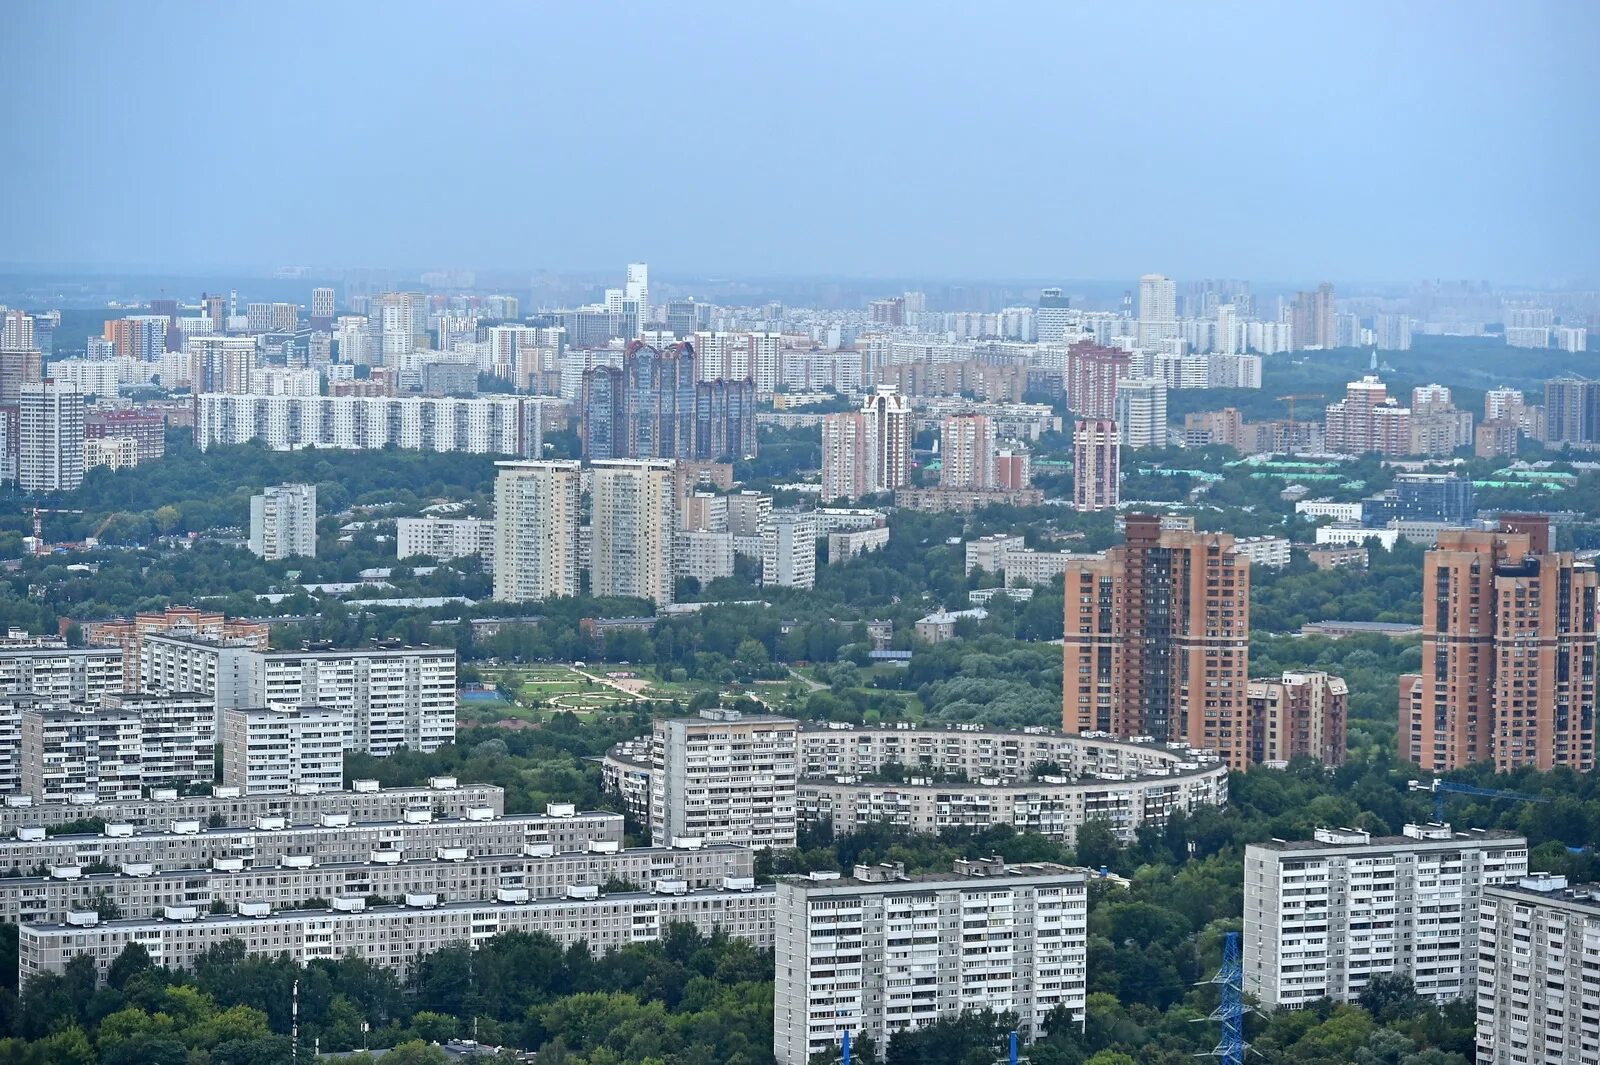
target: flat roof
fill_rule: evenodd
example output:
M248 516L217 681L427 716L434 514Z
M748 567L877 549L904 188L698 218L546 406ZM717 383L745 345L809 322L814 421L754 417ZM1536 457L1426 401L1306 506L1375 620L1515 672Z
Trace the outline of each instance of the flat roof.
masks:
M775 885L758 885L750 889L734 889L715 887L691 889L681 894L648 891L605 893L594 899L578 899L561 896L533 899L522 902L504 902L492 899L484 900L440 901L437 905L425 907L390 904L366 907L360 911L341 911L332 909L276 910L260 918L237 914L200 914L192 920L175 920L163 918L128 918L100 921L93 927L105 929L130 929L175 926L246 924L267 919L326 920L331 915L336 918L359 918L371 916L508 909L551 908L576 904L594 904L604 902L631 902L664 898L755 897L775 894ZM84 927L56 922L34 923L21 926L42 931L82 934L89 930Z
M894 889L901 886L924 887L942 886L957 887L973 886L980 888L990 883L1063 878L1088 880L1090 869L1047 862L1010 864L983 873L939 872L906 874L883 880L858 880L852 875L817 880L805 875L778 877L778 883L813 890L840 888Z
M466 818L433 818L423 823L389 819L353 821L348 825L328 826L317 823L286 824L280 829L265 829L243 825L210 827L203 824L197 833L177 833L169 831L142 832L135 829L134 838L213 836L261 832L285 832L299 830L321 830L344 831L361 828L404 827L423 824L468 825L485 823ZM571 815L555 815L544 813L507 814L494 816L491 821L522 823L601 817L620 819L624 815L610 811L578 811ZM108 837L102 832L88 833L65 833L49 836L43 841L24 841L13 838L0 840L0 851L9 846L29 845L56 840L85 840L129 837ZM268 814L261 816L280 816Z
M540 857L517 853L474 854L468 857L465 862L532 861L642 855L673 855L707 852L718 854L745 852L749 849L730 843L715 843L696 848L651 846L619 849L615 852L597 852L586 850L564 851ZM134 879L144 880L162 877L205 877L257 875L271 873L294 873L299 869L278 865L248 867L241 870L222 870L205 867L162 868L146 876L135 877L122 872L86 873L75 879L56 881L65 884ZM442 859L435 856L420 856L390 864L365 861L343 862L315 862L306 869L341 871L371 868L409 868L430 864L457 866L464 862ZM40 876L0 877L0 885L49 883L57 879L46 875Z
M1526 838L1518 833L1501 829L1489 829L1466 832L1452 832L1448 837L1422 838L1402 835L1373 837L1367 842L1341 842L1335 843L1312 840L1287 841L1275 839L1251 844L1247 847L1283 852L1302 852L1306 853L1329 852L1378 848L1411 849L1428 846L1451 846L1489 842L1509 843L1519 841L1526 843Z

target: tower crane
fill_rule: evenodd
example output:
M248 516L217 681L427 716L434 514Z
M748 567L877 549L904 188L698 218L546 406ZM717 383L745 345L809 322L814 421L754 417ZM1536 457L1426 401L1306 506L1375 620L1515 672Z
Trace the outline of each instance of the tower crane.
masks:
M1457 794L1535 803L1549 803L1549 798L1509 790L1484 788L1464 783L1436 779L1426 782L1415 780L1409 781L1408 786L1411 791L1430 791L1434 798L1434 822L1443 824L1446 798L1451 794Z
M41 556L47 553L42 534L42 515L46 513L69 514L84 514L82 510L76 509L48 508L32 507L32 524L34 544L34 554Z
M1295 404L1297 400L1326 399L1325 394L1291 394L1277 397L1278 401L1287 401L1289 418L1288 419L1291 423L1295 421Z

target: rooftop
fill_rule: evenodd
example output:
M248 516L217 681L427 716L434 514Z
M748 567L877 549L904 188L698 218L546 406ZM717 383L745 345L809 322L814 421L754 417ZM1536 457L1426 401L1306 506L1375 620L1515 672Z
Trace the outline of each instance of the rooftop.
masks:
M1407 825L1403 835L1374 837L1365 831L1353 829L1317 829L1315 839L1290 841L1278 839L1248 845L1252 847L1281 852L1334 852L1371 848L1410 849L1432 845L1444 845L1526 842L1522 834L1502 829L1475 829L1465 832L1453 832L1449 824L1432 823L1425 825Z

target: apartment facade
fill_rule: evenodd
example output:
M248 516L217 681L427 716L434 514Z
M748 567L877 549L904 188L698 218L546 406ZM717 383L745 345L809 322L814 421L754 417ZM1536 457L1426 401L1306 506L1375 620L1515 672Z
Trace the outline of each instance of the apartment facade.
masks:
M54 492L69 491L81 485L85 471L84 442L85 395L75 387L47 378L41 381L23 383L18 387L17 484L23 492Z
M1299 1008L1324 998L1353 1003L1372 978L1385 974L1408 977L1419 994L1439 1004L1474 995L1480 966L1477 953L1479 904L1487 887L1519 881L1527 872L1527 839L1502 830L1453 833L1448 825L1407 825L1400 836L1377 838L1355 829L1318 829L1310 841L1274 841L1246 846L1243 946L1244 991L1268 1008Z
M1544 770L1563 765L1584 773L1596 768L1596 611L1600 580L1593 564L1553 549L1549 519L1542 515L1503 515L1498 532L1444 530L1425 557L1422 670L1400 677L1400 741L1402 757L1437 772L1492 758L1501 772L1528 765Z
M815 586L816 565L817 521L812 513L782 511L773 513L761 532L762 552L762 585L767 586L810 588Z
M61 875L0 877L0 920L16 923L60 923L103 900L127 914L151 914L169 906L197 906L206 911L219 902L231 911L250 901L265 902L275 909L293 907L308 900L347 897L398 899L413 891L438 895L441 902L493 901L501 889L525 893L528 899L560 898L573 888L593 888L620 881L647 891L660 880L694 889L721 887L725 878L750 879L754 872L753 851L726 845L696 848L623 848L599 841L577 851L557 852L546 844L507 854L468 854L451 847L404 857L400 862L318 863L305 856L292 856L275 866L243 866L226 860L191 869L154 869L131 863L114 872L90 873L57 870Z
M579 463L572 461L497 462L493 560L495 600L506 602L531 602L578 595L581 588L578 535L580 482Z
M958 415L943 419L940 424L940 484L945 487L985 489L994 487L996 434L990 419L983 415Z
M545 410L555 402L548 397L485 396L470 398L327 395L323 396L205 393L195 396L194 431L196 446L203 451L212 446L260 441L270 448L316 447L375 450L390 445L413 450L531 456L534 445L542 441L541 428Z
M75 701L96 704L102 697L123 692L125 663L123 649L98 647L70 648L64 642L42 639L25 646L0 647L0 694L30 694L58 702Z
M1074 1019L1083 1017L1086 1001L1087 871L1046 863L1010 866L997 859L957 862L954 873L908 876L901 865L857 866L850 878L821 873L779 881L776 906L774 1052L778 1065L806 1065L814 1054L835 1052L846 1035L869 1036L881 1047L897 1032L915 1029L968 1009L1016 1013L1024 1036L1038 1036L1051 1011L1064 1007Z
M1476 1038L1480 1065L1600 1065L1600 885L1568 885L1566 877L1539 872L1518 881L1484 889L1480 908L1478 944L1480 963L1476 1000Z
M1286 671L1278 678L1251 679L1247 691L1251 732L1251 757L1253 762L1286 763L1296 757L1311 757L1326 767L1344 765L1346 754L1349 690L1343 678L1319 671Z
M0 869L28 869L42 864L71 877L73 868L92 864L149 866L156 870L202 868L219 861L237 868L265 868L308 857L314 863L400 862L411 856L435 854L438 848L465 849L467 856L522 853L526 847L554 847L558 852L587 848L591 841L622 844L623 816L606 812L577 812L569 805L551 804L545 814L496 816L489 807L469 809L466 818L436 818L431 809L407 809L400 820L353 822L346 816L325 813L313 824L289 824L282 815L264 815L251 826L210 828L196 820L175 821L162 831L142 831L127 825L113 826L98 834L47 834L43 823L23 827L14 838L0 840Z
M396 558L401 559L423 556L444 560L475 556L486 561L492 561L495 553L496 523L493 519L420 517L398 519L396 523Z
M792 719L727 710L703 710L698 717L656 721L651 749L660 771L653 774L650 816L653 843L664 847L682 839L698 839L710 843L731 843L758 849L792 847L796 844L797 722Z
M590 564L590 592L596 596L635 597L651 600L658 606L670 605L674 598L674 551L677 526L673 460L667 459L618 459L592 463L592 526L594 530Z
M1063 720L1066 731L1111 733L1120 736L1147 736L1218 752L1233 768L1244 769L1250 762L1250 732L1247 700L1250 562L1232 550L1234 537L1226 533L1195 532L1154 515L1128 515L1125 544L1092 556L1071 556L1064 573L1066 599Z
M302 791L337 791L343 786L344 716L340 710L315 706L279 707L269 708L235 708L224 711L221 739L223 758L223 783L245 795Z
M242 903L235 914L205 915L198 906L170 907L161 918L102 921L92 913L74 914L68 923L22 925L19 947L21 980L46 972L61 973L74 957L85 954L94 958L101 975L128 944L138 942L146 948L154 964L171 968L187 968L203 952L232 940L243 940L250 955L274 956L284 952L299 964L356 953L404 978L419 956L465 942L475 943L506 932L544 933L566 948L584 942L596 954L657 939L674 923L690 924L706 934L718 930L762 948L771 947L775 890L742 885L679 893L674 889L614 895L588 894L572 898L533 900L517 889L500 889L494 901L446 903L433 893L407 892L403 904L368 907L362 898L336 898L331 909L274 912L266 903Z
M1120 496L1120 436L1117 422L1109 420L1080 420L1075 423L1074 436L1073 505L1075 510L1082 512L1116 509Z
M306 484L285 484L269 487L251 499L249 546L252 553L268 561L299 557L315 557L317 545L317 510L315 485Z

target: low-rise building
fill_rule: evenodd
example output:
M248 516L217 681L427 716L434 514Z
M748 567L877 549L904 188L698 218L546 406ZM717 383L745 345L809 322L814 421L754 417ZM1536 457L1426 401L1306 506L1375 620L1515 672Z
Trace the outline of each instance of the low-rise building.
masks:
M495 547L495 523L493 519L467 518L414 517L396 519L396 557L400 559L423 556L441 560L469 557L492 561Z
M1287 537L1265 535L1236 538L1234 542L1234 552L1250 559L1252 565L1273 568L1282 568L1288 566L1291 560L1291 544Z
M1365 543L1345 545L1307 545L1307 558L1318 570L1326 570L1344 568L1367 569L1369 562L1368 550Z
M890 531L887 526L848 531L829 532L827 538L828 564L838 564L864 553L881 549L889 542Z
M956 611L939 610L920 619L914 624L914 632L917 639L932 644L944 642L955 637L958 624L964 620L980 622L988 617L988 611L979 607Z

